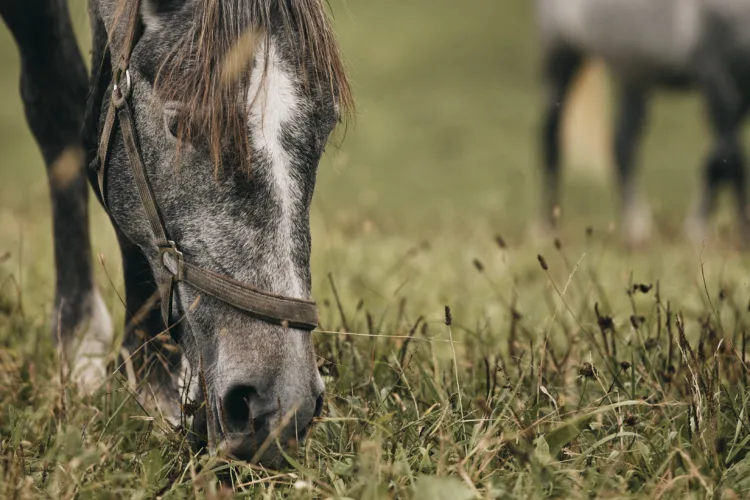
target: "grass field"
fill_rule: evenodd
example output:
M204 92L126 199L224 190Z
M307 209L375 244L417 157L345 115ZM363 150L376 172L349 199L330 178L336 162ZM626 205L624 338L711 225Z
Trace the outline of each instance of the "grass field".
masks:
M114 375L96 396L84 398L55 378L61 365L48 332L54 279L47 186L41 158L25 125L17 89L18 59L7 31L0 36L0 498L181 498L185 497L400 498L442 499L569 497L741 498L750 496L750 416L745 349L750 317L749 258L717 236L732 231L730 210L719 215L713 239L703 247L688 245L679 234L683 218L693 198L708 138L697 98L668 94L655 99L649 131L642 152L642 181L655 212L659 232L647 248L630 252L618 243L613 192L608 182L577 168L566 177L563 210L565 225L560 240L532 241L525 236L538 202L535 131L541 104L531 2L471 0L332 0L337 29L351 71L358 104L357 120L329 151L321 167L312 213L314 298L321 304L322 331L314 334L327 387L324 415L288 471L269 471L212 457L191 455L182 432L144 414ZM118 324L122 318L119 252L102 210L91 205L98 283ZM84 41L86 14L83 0L70 1Z

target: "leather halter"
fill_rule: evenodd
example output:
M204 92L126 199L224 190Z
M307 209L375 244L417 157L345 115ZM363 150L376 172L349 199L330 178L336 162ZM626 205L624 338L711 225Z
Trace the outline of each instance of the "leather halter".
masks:
M138 26L139 2L134 0L128 29L123 41L121 54L112 79L112 94L106 118L100 138L97 171L99 188L102 202L106 210L106 184L107 164L115 127L119 121L123 142L143 207L152 230L162 269L167 279L165 284L160 284L162 311L165 325L169 326L172 314L172 306L175 284L183 281L200 291L268 323L309 331L314 330L318 323L318 316L315 302L282 296L259 290L229 277L193 265L185 259L176 242L171 238L160 212L147 172L138 140L138 136L130 101L132 94L132 85L129 69L129 60L134 46L136 30Z

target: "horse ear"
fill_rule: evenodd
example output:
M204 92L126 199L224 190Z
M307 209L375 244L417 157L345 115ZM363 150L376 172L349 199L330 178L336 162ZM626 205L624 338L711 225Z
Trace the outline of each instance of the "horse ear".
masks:
M141 0L141 17L147 29L158 29L163 19L169 15L181 9L185 4L187 0Z

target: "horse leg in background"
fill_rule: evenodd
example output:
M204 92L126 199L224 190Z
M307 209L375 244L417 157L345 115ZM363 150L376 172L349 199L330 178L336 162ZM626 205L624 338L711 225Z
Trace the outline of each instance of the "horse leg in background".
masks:
M556 225L559 206L559 194L561 150L561 126L566 96L583 60L582 55L571 48L565 47L559 47L547 53L544 64L544 78L546 94L546 107L544 113L541 136L543 155L543 184L541 214L543 229L553 229Z
M700 196L693 214L688 218L687 225L688 236L698 243L706 240L708 233L708 221L716 203L719 188L725 183L733 188L736 198L741 238L745 243L750 242L750 219L747 212L747 194L745 161L739 137L741 119L743 114L740 104L740 95L728 71L722 71L719 64L710 64L711 71L706 71L707 77L703 79L703 87L709 119L714 135L712 149L705 163Z
M736 147L739 162L737 167L738 171L735 176L733 187L734 188L738 222L740 225L740 234L744 245L750 244L750 208L748 204L747 179L747 170L744 151L741 142L741 137L742 126L750 109L750 101L747 95L743 95L743 99L736 120L736 127L737 142Z
M86 71L73 31L66 0L6 0L0 3L0 14L10 30L19 48L21 59L21 75L20 88L27 121L42 153L46 165L51 196L56 284L52 328L53 337L62 341L63 347L76 361L73 374L85 389L93 389L105 378L106 356L110 351L113 331L111 319L101 297L94 287L88 219L88 187L81 133L88 83Z
M652 227L652 216L648 203L638 187L635 173L636 167L635 163L638 145L641 137L646 116L647 95L645 89L638 86L623 82L619 92L619 106L614 143L614 155L617 168L621 207L621 215L623 234L629 244L634 245L642 244L649 238Z
M180 370L181 356L178 345L172 341L162 319L157 285L151 268L142 250L117 231L122 255L126 297L126 310L125 327L121 352L125 371L132 386L138 392L143 406L151 409L155 408L165 417L176 424L179 417L180 396L177 381Z

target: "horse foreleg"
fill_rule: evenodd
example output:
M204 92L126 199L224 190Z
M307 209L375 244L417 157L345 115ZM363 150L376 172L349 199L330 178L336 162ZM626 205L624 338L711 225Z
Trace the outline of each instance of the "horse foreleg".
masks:
M735 175L734 186L737 210L741 236L745 245L750 244L750 206L748 206L747 170L743 148L741 143L737 143L736 146L738 154L739 162L737 166L737 171ZM748 96L744 96L742 105L737 116L737 130L736 134L739 135L750 106L750 102L748 102Z
M171 341L170 336L161 316L158 288L151 268L142 250L118 231L118 236L122 254L126 296L126 310L125 327L121 352L125 371L138 394L141 400L141 404L160 413L175 424L180 414L179 407L180 399L178 379L181 369L181 355L177 344ZM174 335L177 330L170 332Z
M28 123L42 153L47 169L51 199L56 273L55 299L52 320L52 334L75 359L74 371L82 384L90 388L104 380L105 357L111 349L112 327L110 316L94 286L88 220L88 192L84 150L81 141L81 131L87 92L87 73L73 33L66 0L6 0L0 3L0 14L15 38L21 57L20 90Z
M707 66L702 82L708 118L713 132L713 145L705 163L701 191L695 211L688 220L688 231L691 238L696 241L703 241L707 236L708 220L715 207L719 189L725 184L733 188L736 198L741 237L746 242L750 242L750 219L747 212L747 194L745 160L739 137L739 128L743 113L739 94L736 90L736 83L717 61Z
M650 235L652 227L652 215L648 204L638 187L635 173L638 144L641 138L647 110L646 93L643 88L623 82L620 89L619 98L619 112L616 125L614 153L617 168L621 207L621 214L624 236L630 244L639 244L644 242Z
M582 62L582 56L576 51L566 48L561 48L549 52L545 58L544 75L546 94L546 106L542 125L541 142L543 157L543 185L541 210L542 222L545 226L554 227L557 221L557 211L559 207L559 188L561 155L560 150L561 136L560 132L565 100L573 80Z

